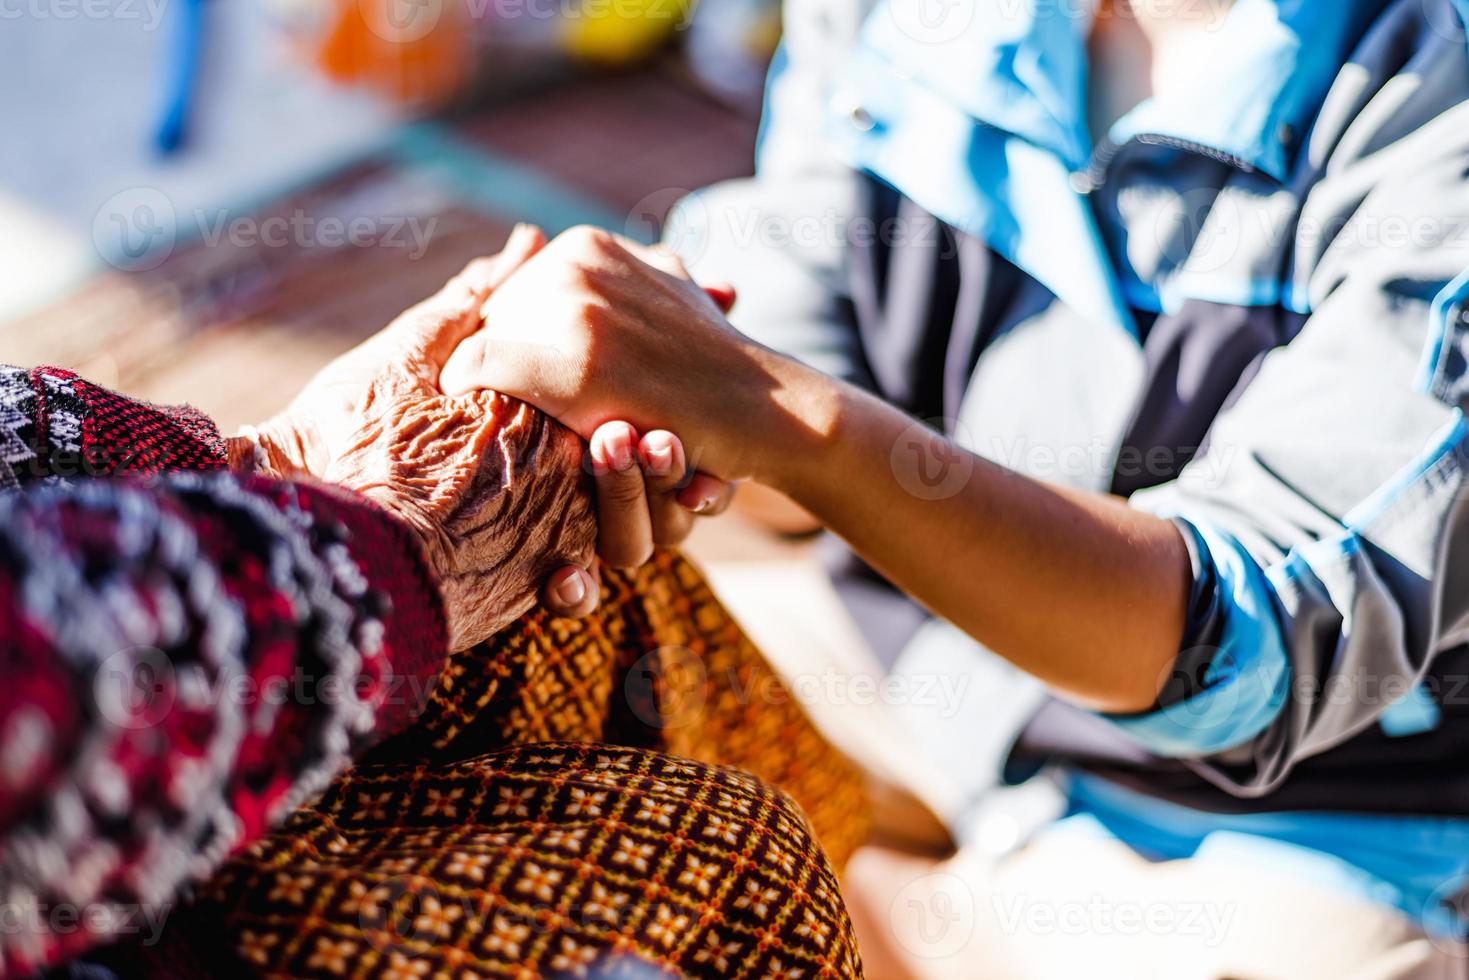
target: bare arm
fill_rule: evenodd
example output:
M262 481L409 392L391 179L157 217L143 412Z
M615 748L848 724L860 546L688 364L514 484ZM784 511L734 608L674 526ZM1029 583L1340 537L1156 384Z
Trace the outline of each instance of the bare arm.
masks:
M1094 708L1120 713L1151 708L1179 649L1191 576L1186 549L1175 526L1110 496L1048 486L973 455L872 396L764 351L789 398L787 407L768 402L767 439L754 476L807 508L902 589L985 644L1063 693Z
M971 456L870 396L754 343L730 329L710 299L684 277L676 259L641 250L600 232L581 230L562 235L493 295L485 310L487 326L460 346L443 371L446 393L487 386L531 401L586 436L610 419L625 419L639 429L661 426L679 433L700 469L724 480L750 478L791 496L914 597L1057 690L1092 707L1121 712L1150 708L1181 643L1190 573L1184 544L1173 525L1104 495L1058 490ZM938 460L948 457L968 472L947 497L915 492L902 467L893 466L894 448Z

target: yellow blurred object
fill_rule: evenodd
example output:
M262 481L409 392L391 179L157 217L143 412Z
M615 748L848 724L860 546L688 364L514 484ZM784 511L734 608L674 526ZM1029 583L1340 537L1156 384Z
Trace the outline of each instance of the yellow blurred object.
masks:
M606 67L621 67L644 60L662 46L687 19L689 12L689 0L583 0L582 10L565 21L563 39L567 53L578 60Z
M363 85L411 106L433 106L451 99L470 76L472 49L464 6L456 0L333 0L330 23L317 54L318 63L329 76L340 81Z

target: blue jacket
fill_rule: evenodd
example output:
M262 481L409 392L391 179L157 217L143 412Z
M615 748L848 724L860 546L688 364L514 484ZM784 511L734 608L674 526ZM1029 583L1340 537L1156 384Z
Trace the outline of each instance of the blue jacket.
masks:
M1201 48L1196 82L1138 105L1094 146L1085 120L1088 4L1065 0L966 0L880 3L860 23L835 2L795 3L768 93L758 178L705 190L682 204L671 233L696 272L745 284L736 326L821 368L888 393L880 336L864 324L851 266L872 251L860 232L893 252L904 214L934 217L945 240L980 243L990 284L1002 269L1023 301L981 305L982 335L955 358L953 324L938 345L964 372L953 396L931 395L953 372L907 385L913 402L972 450L1047 481L1128 494L1133 505L1177 520L1191 546L1195 572L1194 617L1177 674L1155 712L1082 719L943 622L927 623L907 645L895 671L971 671L982 680L963 719L914 717L965 789L955 811L983 795L1029 746L1071 775L1071 805L1153 854L1187 856L1220 831L1286 844L1332 859L1379 897L1438 929L1459 928L1444 901L1469 881L1469 401L1469 0L1237 0ZM872 226L874 185L900 197L885 227Z

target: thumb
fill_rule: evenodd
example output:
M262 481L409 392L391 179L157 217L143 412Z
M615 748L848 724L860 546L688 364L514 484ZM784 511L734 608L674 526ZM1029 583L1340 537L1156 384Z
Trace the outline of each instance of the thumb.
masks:
M445 364L439 376L439 387L444 395L455 396L486 389L498 392L531 404L554 417L559 417L567 402L566 393L569 389L564 355L552 345L498 338L491 330L482 329L459 344Z

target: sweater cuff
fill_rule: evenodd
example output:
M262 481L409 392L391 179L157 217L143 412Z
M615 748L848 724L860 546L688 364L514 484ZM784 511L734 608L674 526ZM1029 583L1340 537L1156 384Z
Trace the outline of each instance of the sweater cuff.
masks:
M29 372L37 406L36 419L37 441L50 461L49 471L58 476L129 474L146 475L185 470L202 471L225 469L227 464L226 443L213 421L192 406L158 406L132 399L92 383L67 370L54 367L40 367Z
M381 633L380 642L371 637L356 638L364 657L363 674L366 683L377 687L363 693L376 707L374 742L407 728L422 712L447 656L448 628L440 594L418 540L394 516L357 494L325 484L286 483L255 476L246 482L245 487L280 503L294 503L311 517L313 546L342 573L359 573L367 600L375 607L373 619Z

